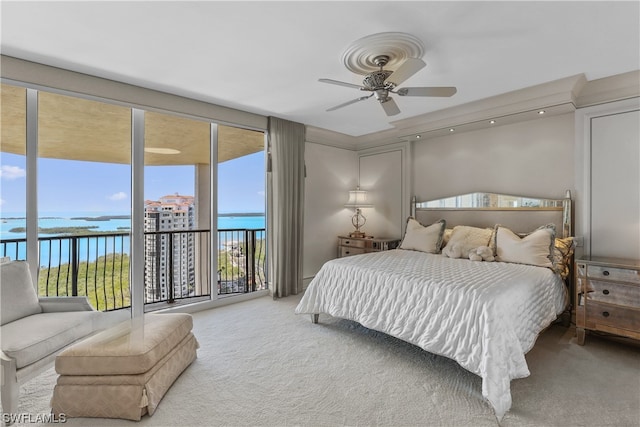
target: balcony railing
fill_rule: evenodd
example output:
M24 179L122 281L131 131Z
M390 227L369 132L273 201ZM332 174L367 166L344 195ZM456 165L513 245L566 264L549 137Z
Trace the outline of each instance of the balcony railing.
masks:
M129 265L130 237L128 232L39 238L39 260L38 291L40 296L87 296L95 310L108 311L130 307ZM145 232L145 303L149 309L160 304L169 304L196 299L201 300L211 296L210 263L211 259L210 230L177 230L179 231ZM220 229L218 233L218 267L216 292L220 295L229 295L252 292L267 288L266 264L266 242L264 229ZM0 240L0 254L15 259L25 259L26 249L26 239Z

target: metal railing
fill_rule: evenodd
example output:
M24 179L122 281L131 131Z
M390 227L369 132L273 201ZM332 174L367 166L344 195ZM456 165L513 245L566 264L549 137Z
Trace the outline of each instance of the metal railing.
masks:
M39 238L39 259L38 290L39 296L87 296L93 307L100 311L110 311L130 307L129 267L130 235L126 233L97 234ZM196 298L210 297L212 286L210 274L210 230L178 230L174 231L145 232L145 303L149 306L159 303L171 304ZM267 288L266 251L266 234L264 229L220 229L218 233L218 257L217 292L220 296L252 292ZM25 259L26 249L26 239L0 239L0 254L15 259Z

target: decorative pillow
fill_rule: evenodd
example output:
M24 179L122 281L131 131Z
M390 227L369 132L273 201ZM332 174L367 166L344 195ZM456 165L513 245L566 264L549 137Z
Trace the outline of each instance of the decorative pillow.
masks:
M443 235L442 244L443 249L447 244L451 236L453 229L451 228L445 228Z
M508 228L496 224L495 240L496 254L496 260L503 262L522 264L553 268L553 252L555 236L555 225L549 224L539 228L523 237L522 238Z
M0 292L2 296L0 299L0 324L3 325L18 319L42 312L42 310L32 281L32 277L27 264L24 260L0 263Z
M447 244L444 248L442 252L445 256L452 258L467 258L471 250L474 250L481 246L488 246L493 230L489 228L483 228L468 226L454 226L451 236Z
M440 253L442 238L446 224L445 220L440 220L435 223L425 227L413 218L409 217L407 221L406 229L404 237L399 249L414 250L429 253Z
M575 244L573 237L569 237L565 238L556 238L554 243L553 260L554 271L560 275L565 280L569 275L570 270L571 258L574 252Z

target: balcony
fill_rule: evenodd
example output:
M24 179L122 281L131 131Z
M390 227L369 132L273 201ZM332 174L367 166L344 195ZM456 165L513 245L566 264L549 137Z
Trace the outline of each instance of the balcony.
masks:
M107 233L54 237L39 237L39 259L38 292L40 296L87 296L93 307L101 312L130 308L129 264L130 235L126 233ZM151 311L175 305L211 299L212 280L209 274L212 256L209 242L211 235L210 230L179 230L181 231L145 232L145 311ZM218 250L217 285L214 292L223 297L267 289L266 262L266 237L264 229L222 229L217 232ZM26 239L0 239L0 255L22 260L26 251Z

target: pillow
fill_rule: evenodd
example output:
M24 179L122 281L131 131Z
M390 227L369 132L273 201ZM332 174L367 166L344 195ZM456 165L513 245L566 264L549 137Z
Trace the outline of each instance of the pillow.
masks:
M574 253L575 243L573 237L569 237L565 238L556 238L554 242L553 261L554 271L560 275L564 280L569 276L571 261L571 257Z
M522 264L553 268L553 252L555 237L555 227L552 223L539 228L523 237L522 238L509 229L500 225L496 225L495 239L496 255L496 260L503 262Z
M445 220L440 220L435 223L425 227L413 218L409 217L407 221L406 229L404 237L399 249L414 250L429 253L439 253L441 245L442 238L446 224Z
M0 289L2 297L0 300L0 324L3 325L30 315L41 313L42 311L36 292L31 279L32 277L27 264L24 260L0 263Z
M493 230L489 228L483 228L468 226L455 226L452 231L451 236L447 244L444 248L442 252L445 256L452 258L467 258L469 254L469 251L476 249L481 246L488 246Z
M442 244L443 249L447 244L450 238L453 231L453 229L451 228L445 228L443 235Z

